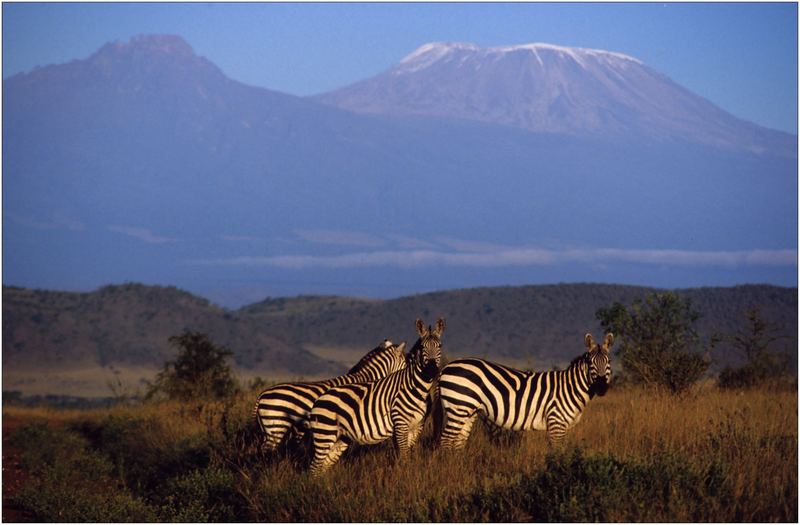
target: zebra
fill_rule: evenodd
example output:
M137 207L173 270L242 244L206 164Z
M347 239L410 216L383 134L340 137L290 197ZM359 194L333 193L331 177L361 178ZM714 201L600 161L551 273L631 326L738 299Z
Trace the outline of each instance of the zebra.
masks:
M445 328L444 319L440 318L434 328L425 328L423 321L417 318L416 327L419 337L407 356L408 364L406 368L372 383L354 383L330 389L316 401L310 415L309 424L313 446L313 457L309 469L313 477L317 477L334 465L351 443L366 444L376 444L392 437L400 458L405 457L420 435L427 405L430 388L438 374L441 361L441 336Z
M588 352L574 358L567 369L542 372L525 372L477 358L466 358L453 361L443 368L438 384L438 417L435 421L436 442L444 449L460 449L465 446L476 417L480 414L489 427L490 432L496 435L501 428L517 431L532 430L546 430L550 447L560 444L567 430L578 422L588 402L596 395L602 396L606 393L612 374L609 357L609 350L614 340L613 333L606 334L602 344L597 344L591 334L587 333L583 339Z
M326 391L332 387L355 382L367 382L379 379L406 367L405 342L395 345L387 338L378 346L366 354L346 374L322 381L286 383L275 385L261 392L255 407L254 414L258 425L264 435L262 446L263 452L272 452L276 450L289 432L293 431L298 442L302 441L308 416L315 401Z

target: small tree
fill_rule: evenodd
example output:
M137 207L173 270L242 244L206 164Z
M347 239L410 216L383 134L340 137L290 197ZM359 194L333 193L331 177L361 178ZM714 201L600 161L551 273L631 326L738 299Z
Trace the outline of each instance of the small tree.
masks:
M162 394L169 399L194 400L217 399L223 398L236 391L236 383L226 362L226 358L233 355L232 350L214 345L207 334L195 332L185 331L182 335L169 337L169 343L179 349L175 361L167 361L155 381L150 387L147 394L148 399Z
M644 301L636 299L629 309L617 301L608 308L599 308L595 314L605 329L613 333L619 342L617 353L627 376L632 382L665 388L673 393L683 392L703 376L710 364L710 360L701 351L699 336L693 325L701 315L692 309L690 299L683 300L672 292L649 294Z
M736 388L749 387L772 380L776 384L780 384L788 375L790 357L787 351L775 351L771 349L774 344L790 337L780 334L781 326L762 320L759 308L754 307L746 311L745 315L748 321L746 330L740 330L733 334L723 336L724 340L729 341L745 360L745 364L740 367L726 366L721 372L719 378L719 385L724 388Z

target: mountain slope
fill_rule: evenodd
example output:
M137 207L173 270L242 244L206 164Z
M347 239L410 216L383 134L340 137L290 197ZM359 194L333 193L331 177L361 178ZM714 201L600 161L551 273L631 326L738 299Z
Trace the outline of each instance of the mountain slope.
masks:
M484 48L462 43L430 43L420 47L394 67L377 76L317 97L325 103L359 112L460 118L517 127L537 132L621 136L645 136L659 140L684 140L734 150L796 156L796 137L766 129L738 119L678 85L633 57L606 51L539 44Z
M363 114L233 81L178 37L149 35L107 45L88 58L42 68L4 80L3 133L3 260L5 284L42 288L89 290L110 282L170 283L236 307L264 296L322 293L396 296L417 291L494 284L572 281L634 282L665 286L759 282L796 283L796 268L778 264L715 265L645 264L600 256L575 262L518 264L493 257L499 249L587 249L716 251L785 250L796 247L796 158L708 147L687 137L664 142L650 138L533 132L522 128L461 118L412 115Z

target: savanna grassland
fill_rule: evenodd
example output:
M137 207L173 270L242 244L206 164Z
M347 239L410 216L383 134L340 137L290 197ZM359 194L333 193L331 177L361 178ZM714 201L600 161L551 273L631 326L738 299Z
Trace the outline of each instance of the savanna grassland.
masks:
M252 411L257 392L242 393L234 399L202 405L167 402L82 411L6 407L3 413L3 518L8 521L458 521L798 521L797 390L721 390L708 382L681 396L660 394L637 387L618 387L591 402L582 420L570 433L563 448L550 452L543 432L506 436L494 443L478 424L463 454L430 449L431 429L429 421L421 444L404 463L396 463L390 445L354 448L323 480L310 480L297 453L265 459L258 450Z

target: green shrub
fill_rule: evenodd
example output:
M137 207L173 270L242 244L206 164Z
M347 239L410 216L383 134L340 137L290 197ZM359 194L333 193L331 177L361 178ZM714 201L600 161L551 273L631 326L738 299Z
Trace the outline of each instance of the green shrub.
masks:
M20 428L10 439L12 446L24 446L21 456L22 464L31 474L30 480L14 498L14 503L34 515L37 520L51 522L131 522L154 521L157 515L146 502L127 491L111 475L114 467L106 457L96 451L88 450L88 440L66 429L51 428L43 424Z
M637 298L629 308L617 302L607 308L597 309L596 316L604 328L613 333L619 342L617 353L627 376L634 382L664 388L673 393L683 393L704 375L710 364L710 359L703 356L698 333L693 325L701 315L692 309L690 299L681 300L674 292L648 294L644 302ZM708 348L714 347L714 338Z
M230 368L225 359L234 354L230 349L215 345L207 334L187 331L180 335L169 337L169 343L179 350L175 360L166 362L161 372L158 373L155 383L150 386L145 399L153 399L163 396L169 399L176 399L195 402L201 410L206 399L220 399L235 394L239 389L231 373Z
M622 461L611 455L586 457L579 448L571 452L548 454L543 470L533 475L526 475L510 486L491 490L482 489L468 496L455 510L490 521L584 522L611 521L708 521L718 514L719 507L729 501L731 497L724 484L725 469L717 463L712 463L701 469L691 466L681 457L667 453L657 455L644 462ZM464 504L473 510L464 510Z
M210 452L206 436L199 434L187 436L175 442L169 442L156 446L152 440L142 438L149 433L161 433L161 421L111 415L99 421L86 420L77 424L73 427L87 438L94 449L108 457L113 467L113 474L121 478L127 486L136 492L156 499L165 495L164 483L167 479L187 473L194 469L204 468L210 463Z
M751 308L745 314L748 321L745 330L740 330L736 333L723 336L723 340L728 340L736 351L745 359L745 364L740 367L726 366L721 372L718 378L719 387L729 389L753 387L759 385L785 386L791 384L792 378L789 372L791 359L787 350L776 350L772 347L779 341L789 339L781 334L782 326L762 320L759 308Z
M248 511L247 504L235 489L235 475L228 470L212 466L204 469L198 469L170 480L166 485L166 492L169 494L161 508L161 518L166 521L181 522L235 522L244 520Z

